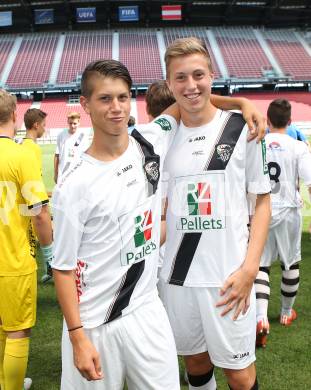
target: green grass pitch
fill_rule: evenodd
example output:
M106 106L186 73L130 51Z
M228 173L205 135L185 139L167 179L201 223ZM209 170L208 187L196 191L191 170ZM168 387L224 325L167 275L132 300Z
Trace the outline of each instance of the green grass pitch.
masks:
M307 230L310 220L311 210L310 203L306 203L304 214L304 230L302 238L302 248L301 279L299 292L295 305L299 317L290 328L282 327L278 324L278 319L280 304L280 268L278 263L274 265L271 274L271 298L269 308L269 316L271 324L271 332L266 350L257 350L257 372L261 390L309 390L311 386L311 364L309 359L311 343L311 308L310 304L311 290L311 241ZM42 273L41 263L39 261L38 290L38 305L37 324L32 333L31 348L27 375L33 379L33 390L56 390L60 389L61 359L60 344L62 325L62 317L56 301L53 283L42 285L40 281ZM48 191L53 189L53 158L55 145L43 145L43 174ZM218 390L228 390L227 384L220 370L215 370L218 384ZM181 373L182 390L188 389L183 380L183 367ZM306 200L306 192L304 188L303 193Z

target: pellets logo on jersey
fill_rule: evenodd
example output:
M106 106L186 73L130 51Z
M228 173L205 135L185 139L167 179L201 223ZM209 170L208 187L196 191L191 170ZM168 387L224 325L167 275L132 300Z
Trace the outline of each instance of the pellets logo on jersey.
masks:
M135 262L138 262L143 260L155 250L157 246L152 240L152 231L153 225L152 214L151 210L148 210L139 215L134 218L134 246L136 247L126 253L126 264L124 265L129 265Z
M218 144L216 148L216 152L218 156L218 158L222 160L224 163L228 161L229 160L231 155L233 151L233 147L227 144Z
M135 232L134 237L135 247L139 247L143 245L148 241L151 239L152 231L152 214L151 210L149 210L140 215L135 217Z
M211 215L211 199L210 186L206 183L202 183L192 183L188 184L188 189L187 200L189 215Z
M170 131L172 128L170 123L167 119L163 118L159 118L153 122L156 123L160 126L162 130L166 131Z
M177 229L190 232L220 229L224 229L226 225L225 214L225 203L223 175L219 175L219 177L206 181L198 181L183 183L185 187L181 191L181 199L183 199L183 207L181 210L180 218L177 223Z

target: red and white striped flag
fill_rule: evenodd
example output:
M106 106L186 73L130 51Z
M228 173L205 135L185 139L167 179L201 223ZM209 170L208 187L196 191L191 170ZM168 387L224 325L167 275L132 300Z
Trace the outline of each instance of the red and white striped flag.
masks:
M162 20L182 20L182 9L181 5L163 5L162 8Z

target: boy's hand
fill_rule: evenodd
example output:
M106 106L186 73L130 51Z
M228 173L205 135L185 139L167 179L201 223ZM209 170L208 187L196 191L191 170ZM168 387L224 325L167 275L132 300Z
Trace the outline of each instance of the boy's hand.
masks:
M263 115L255 106L250 100L244 99L241 108L243 117L248 125L250 132L248 139L249 141L257 137L257 142L261 141L264 137L266 132L267 124L266 119Z
M232 310L234 310L233 320L236 320L240 314L240 313L245 314L249 308L250 302L250 295L255 277L244 270L242 266L228 277L223 286L220 290L220 294L224 298L217 302L216 307L225 306L224 310L222 311L221 316L225 315Z

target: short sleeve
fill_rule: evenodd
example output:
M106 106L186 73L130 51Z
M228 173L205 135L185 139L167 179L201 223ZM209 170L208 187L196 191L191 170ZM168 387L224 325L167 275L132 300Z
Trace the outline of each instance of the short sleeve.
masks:
M44 184L42 180L41 169L40 165L35 155L25 150L20 155L20 164L18 172L19 181L21 188L22 195L29 210L43 205L48 203L48 196L46 192Z
M305 185L310 186L311 184L311 154L306 144L302 142L299 142L298 147L298 174L299 178L303 179Z
M271 187L268 172L268 166L266 160L266 147L264 139L260 143L256 143L256 139L251 141L247 142L246 147L246 189L248 193L257 194L263 194L271 192Z
M160 154L163 161L172 142L177 130L178 125L174 117L167 115L161 115L148 124L135 126L136 130L141 133L143 137L153 145L156 153Z
M54 257L51 267L60 270L72 270L76 268L79 250L84 228L83 217L83 211L79 208L77 199L74 198L73 193L70 189L56 187L53 193L52 200L53 219L54 231L54 247L53 245Z

